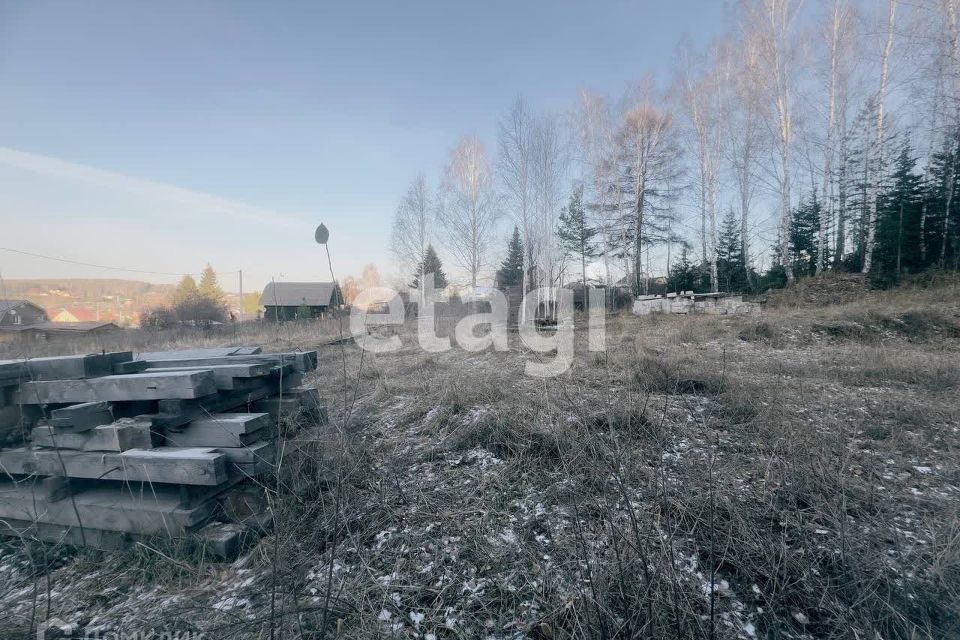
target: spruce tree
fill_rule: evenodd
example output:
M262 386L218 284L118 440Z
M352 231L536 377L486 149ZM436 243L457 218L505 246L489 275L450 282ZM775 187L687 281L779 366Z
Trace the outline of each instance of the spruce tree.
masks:
M926 181L928 186L926 192L928 216L925 223L924 240L926 244L926 267L946 267L958 258L957 242L960 237L960 159L955 152L959 130L945 140L943 149L932 157Z
M514 231L508 244L507 250L507 254L496 274L497 285L502 288L521 285L523 278L523 253L524 249L519 229L515 226Z
M883 284L893 284L902 273L918 271L923 268L921 250L922 178L914 173L916 159L912 157L909 145L904 145L895 162L893 172L889 180L890 187L880 195L878 206L878 218L873 277L874 281Z
M743 291L749 287L748 276L743 254L743 246L739 221L732 210L728 210L722 221L718 243L717 254L719 289L723 291Z
M582 281L586 286L586 264L588 260L599 255L595 239L598 231L588 223L583 204L583 188L579 185L571 196L569 204L561 211L557 233L559 242L562 249L569 255L578 257L581 264Z
M225 304L225 294L220 286L215 271L208 262L202 273L198 289L199 295L213 303L218 304Z
M442 267L441 261L432 244L428 244L423 260L417 264L416 270L413 276L413 280L410 286L415 289L420 289L420 278L421 274L427 275L432 273L434 277L434 288L441 289L447 287L448 281Z
M689 255L689 248L684 244L681 254L680 260L672 265L667 283L667 287L668 291L680 292L687 291L696 290L698 277L697 268L690 262Z
M815 274L818 257L818 238L820 222L820 205L815 192L809 201L801 201L793 213L790 232L790 253L794 271L798 276Z

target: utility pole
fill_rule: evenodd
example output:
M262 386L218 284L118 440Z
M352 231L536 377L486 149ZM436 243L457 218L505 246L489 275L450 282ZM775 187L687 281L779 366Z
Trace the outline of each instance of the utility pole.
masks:
M240 299L238 317L239 315L239 322L243 322L244 308L243 283L242 269L238 270L239 276L239 295Z

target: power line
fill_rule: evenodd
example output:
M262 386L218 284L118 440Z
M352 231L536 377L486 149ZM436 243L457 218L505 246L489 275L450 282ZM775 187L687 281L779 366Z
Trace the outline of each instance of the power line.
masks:
M196 276L203 275L198 273L164 272L110 266L90 263L40 254L11 248L0 247L0 251L4 251L39 258L70 264L97 268L109 270L153 275L174 276L183 276L185 275ZM235 271L219 272L223 274L234 274L239 273L239 269Z

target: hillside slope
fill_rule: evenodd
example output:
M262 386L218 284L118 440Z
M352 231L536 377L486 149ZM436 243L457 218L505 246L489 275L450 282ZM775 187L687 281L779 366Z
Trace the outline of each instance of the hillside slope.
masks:
M953 637L960 635L960 462L957 445L960 402L960 286L950 285L879 292L840 304L768 307L761 318L621 316L608 321L606 355L579 350L571 373L548 381L524 376L525 351L429 354L416 349L407 328L402 352L362 356L354 345L323 346L317 383L330 408L334 426L287 441L280 483L271 488L276 530L231 564L212 564L159 542L118 554L5 544L0 552L2 637L30 637L31 625L49 613L92 629L201 631L211 638L316 637L322 628L338 637L505 638L672 637L758 638ZM263 335L267 347L317 346L283 329Z

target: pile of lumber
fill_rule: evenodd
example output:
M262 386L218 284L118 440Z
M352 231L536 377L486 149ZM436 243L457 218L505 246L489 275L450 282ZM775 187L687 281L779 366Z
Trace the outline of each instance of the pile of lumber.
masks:
M229 555L243 531L231 524L213 528L209 523L221 516L223 496L273 471L276 429L285 415L299 414L322 424L326 414L316 389L302 386L304 374L318 368L316 351L265 354L256 346L141 353L123 352L0 361L0 440L7 446L0 449L0 533L108 548L120 547L144 536L188 537L199 530L214 543L213 551Z

